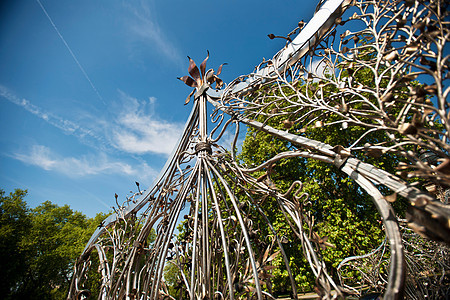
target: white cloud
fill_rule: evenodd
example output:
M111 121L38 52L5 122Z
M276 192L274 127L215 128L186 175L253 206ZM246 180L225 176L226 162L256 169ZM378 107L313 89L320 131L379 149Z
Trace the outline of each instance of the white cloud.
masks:
M35 105L26 99L21 99L6 87L0 84L0 96L17 105L23 108L34 115L42 119L53 126L61 130L66 134L74 135L81 138L87 137L91 137L97 139L90 130L81 127L77 124L73 122L59 117L54 115Z
M107 174L119 174L136 179L137 178L148 180L154 179L158 173L144 162L134 167L128 163L121 161L113 160L104 153L100 153L93 155L84 155L80 157L62 157L58 155L45 146L41 145L33 145L28 153L16 153L10 156L27 164L36 166L49 171L55 171L71 177L80 177L92 175Z
M141 101L124 93L125 92L119 91L123 102L121 112L116 118L116 126L113 132L113 139L114 146L126 152L139 154L148 153L170 154L183 130L182 124L168 122L164 120L160 120L154 112L154 104L156 99L152 97L147 101Z
M55 115L33 104L29 101L18 97L6 87L0 85L0 96L21 107L62 131L66 134L75 136L83 143L100 151L107 151L112 147L121 151L134 154L149 154L153 153L166 155L170 154L183 130L183 125L180 123L173 123L160 119L155 112L154 109L156 98L150 96L147 101L137 99L119 90L120 103L117 109L113 111L111 116L101 116L97 115L93 116L86 112L77 111L77 116L84 114L84 118L83 123L79 124Z
M46 170L50 170L54 168L57 163L57 161L51 158L52 154L51 156L50 150L46 147L37 145L32 147L30 153L17 153L12 156L16 159L26 163L38 166Z

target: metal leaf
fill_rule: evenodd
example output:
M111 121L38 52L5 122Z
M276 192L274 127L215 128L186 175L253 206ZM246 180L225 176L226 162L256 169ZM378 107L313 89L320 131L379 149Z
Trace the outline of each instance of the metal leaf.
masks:
M189 62L189 66L188 71L189 73L196 81L199 87L201 84L201 79L199 70L194 61L188 56Z
M263 261L264 262L267 260L271 246L269 245L266 250L263 256L262 262Z
M267 263L273 260L280 252L281 251L276 251L276 252L269 256L265 262Z
M217 75L220 75L222 71L222 67L225 65L227 65L227 63L223 63L223 64L219 66L217 73Z
M191 92L185 100L184 106L185 105L187 105L190 101L191 96L194 94L195 90L191 91Z
M214 77L216 84L216 89L220 89L223 85L223 81L218 77L214 75Z
M393 193L393 194L385 196L385 198L387 201L392 203L396 201L397 199L397 193Z
M196 81L189 76L182 76L184 77L180 77L176 78L182 81L187 85L191 87L198 87L198 85Z
M214 70L212 69L211 69L206 73L206 77L205 78L207 83L212 84L215 80Z
M207 49L207 56L203 61L200 66L200 69L202 78L204 78L205 74L206 67L206 63L209 58L209 52Z

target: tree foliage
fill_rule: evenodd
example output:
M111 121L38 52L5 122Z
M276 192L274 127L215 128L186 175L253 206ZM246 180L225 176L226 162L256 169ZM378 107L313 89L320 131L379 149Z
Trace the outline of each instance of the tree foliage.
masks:
M72 210L68 205L60 206L47 201L34 208L30 208L24 199L27 194L26 190L17 189L8 195L0 189L0 262L2 271L0 275L0 293L3 299L62 299L66 297L73 269L73 265L97 225L99 219L103 219L106 215L100 214L95 218L89 218L79 212Z
M277 189L283 193L297 180L303 182L303 191L309 195L309 205L304 208L313 222L309 229L312 240L317 233L316 240L320 238L333 246L328 247L318 244L317 248L335 280L339 281L334 270L343 259L350 256L361 255L375 249L385 238L380 218L370 196L362 191L360 187L350 178L339 171L337 167L317 160L298 158L290 158L278 161L272 169L256 172L252 175L257 178L266 174ZM277 207L275 199L267 199L264 203L264 210L273 212L267 216L275 228L279 236L283 236L287 242L284 246L286 253L290 259L290 267L300 291L312 291L315 278L302 255L302 250L300 242L291 231L285 217ZM249 128L243 144L240 160L245 166L255 166L261 164L277 154L296 149L290 143L253 128ZM341 145L345 148L350 146L351 137L364 129L356 126L343 130L342 126L338 125L323 127L313 124L307 130L301 129L298 125L286 122L284 115L268 118L260 117L260 121L274 128L296 132L303 131L305 137L332 145ZM274 291L283 293L289 286L288 273L280 256L275 262L277 267L274 271L272 280ZM400 158L395 155L386 155L381 158L366 156L365 160L378 167L392 173ZM399 199L395 204L397 213L403 214L406 207L404 199ZM367 141L374 142L382 140L383 136L379 133L366 136ZM268 230L263 228L264 221L260 219L263 234L268 235ZM275 108L267 106L267 112ZM382 192L384 187L379 187Z

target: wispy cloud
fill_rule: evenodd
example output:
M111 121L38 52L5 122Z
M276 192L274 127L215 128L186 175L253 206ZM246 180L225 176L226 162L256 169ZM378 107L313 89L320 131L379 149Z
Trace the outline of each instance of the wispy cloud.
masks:
M20 98L6 87L0 84L0 96L17 105L23 108L34 115L44 120L55 127L63 131L64 133L74 135L79 137L92 136L94 137L92 131L88 130L81 127L75 123L65 119L58 117L47 111L35 105L26 99Z
M85 155L78 157L62 157L55 153L48 147L41 145L33 145L29 152L11 154L12 157L25 163L36 166L49 171L55 171L71 177L79 177L102 174L121 174L128 177L141 178L148 180L155 178L158 175L156 171L144 162L134 167L128 163L121 161L112 159L104 153Z
M178 50L168 38L161 28L153 11L147 2L141 1L136 2L127 2L125 5L126 9L130 12L131 16L126 22L128 23L128 29L135 38L156 50L166 57L168 59L174 63L182 66L184 61Z
M123 92L119 91L122 102L123 108L116 119L116 126L113 133L114 146L126 152L139 154L146 153L151 153L170 154L182 132L182 124L172 123L159 119L153 111L154 107L155 98L151 97L146 101L142 101L130 96Z
M171 152L183 130L182 124L165 121L158 117L154 110L154 105L157 98L151 97L147 100L139 100L129 95L122 91L119 91L119 98L120 102L115 110L108 116L101 116L89 117L89 113L85 112L86 117L81 124L57 116L37 106L25 99L21 99L7 88L0 84L0 96L21 107L62 131L63 133L77 137L82 143L100 151L106 151L111 148L133 154L149 154L153 153L158 154L169 155Z

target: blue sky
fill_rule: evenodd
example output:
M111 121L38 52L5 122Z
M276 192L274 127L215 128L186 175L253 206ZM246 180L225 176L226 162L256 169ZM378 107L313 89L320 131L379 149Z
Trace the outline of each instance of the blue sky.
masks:
M178 1L60 0L7 0L0 3L0 187L8 193L17 188L28 189L27 201L33 208L47 199L59 205L69 204L72 208L92 217L99 212L108 212L114 204L115 192L122 200L131 190L136 191L135 181L140 182L142 190L150 186L162 167L181 133L192 104L184 106L184 100L191 90L176 78L187 74L187 54L200 64L209 49L211 55L207 65L214 68L227 61L221 77L227 83L239 75L249 73L264 58L271 58L285 43L281 40L270 40L266 34L286 35L302 18L306 21L312 17L316 1Z

